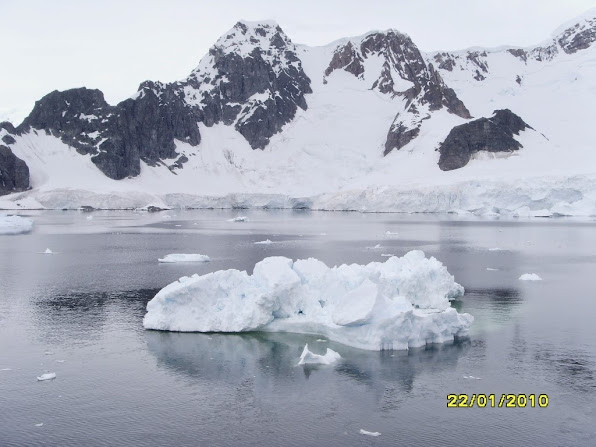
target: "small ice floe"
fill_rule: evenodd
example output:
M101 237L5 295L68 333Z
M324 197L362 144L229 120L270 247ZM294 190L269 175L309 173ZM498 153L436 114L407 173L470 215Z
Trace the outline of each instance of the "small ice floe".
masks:
M58 363L64 363L65 360L55 360L57 364Z
M389 236L393 235L397 235L400 233L396 232L386 231L386 233L385 234Z
M317 339L316 342L326 342L329 340L323 339Z
M200 254L183 254L176 253L172 254L168 254L163 258L158 258L158 262L163 263L169 263L190 262L209 262L210 260L209 256L204 255Z
M35 427L41 427L45 424L41 423L37 423L36 425L35 423Z
M378 244L372 247L365 247L368 249L379 249L382 247L380 246L382 245Z
M182 227L182 225L180 224L176 224L175 227Z
M42 381L51 380L56 378L56 373L45 373L40 376L36 377L38 381Z
M363 435L371 436L376 437L380 436L382 434L379 432L373 432L362 429L360 429L359 433Z
M486 270L489 271L499 271L499 269L487 267Z
M247 216L239 216L226 220L229 222L244 222L248 221L248 220Z
M481 378L480 377L476 377L471 375L464 375L463 377L464 379L481 380Z
M379 256L386 257L392 257L396 255L392 254L382 254Z
M259 241L253 243L256 245L266 245L273 244L273 242L271 240L267 239L263 241Z
M321 355L312 353L308 348L308 344L306 344L300 357L298 365L312 364L316 364L329 365L337 361L341 358L340 354L328 348L325 355Z
M46 351L45 350L44 355L54 355L54 353L50 351Z
M93 220L93 215L90 215L86 217L86 220Z
M498 247L493 247L495 248L490 248L487 250L492 251L500 251L504 250Z
M534 273L525 273L527 274L522 274L519 278L519 280L526 281L541 281L542 279L540 276Z
M38 252L41 254L48 254L50 255L55 253L51 250L52 249L46 248L46 250L42 252Z
M0 371L10 371L13 369L9 368L2 368L4 369L0 369Z

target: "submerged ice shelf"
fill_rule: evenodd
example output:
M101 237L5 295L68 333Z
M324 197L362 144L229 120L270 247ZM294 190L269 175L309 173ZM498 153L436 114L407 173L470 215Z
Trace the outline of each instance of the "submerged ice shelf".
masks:
M436 258L426 258L422 251L412 251L401 257L392 257L383 262L372 262L367 265L353 264L330 268L315 258L294 261L284 257L268 257L255 265L253 275L233 269L181 278L165 287L148 303L143 323L146 329L189 332L223 332L272 331L317 334L350 346L368 350L403 349L454 340L454 336L465 335L474 319L471 315L459 313L450 306L449 300L462 296L464 290Z

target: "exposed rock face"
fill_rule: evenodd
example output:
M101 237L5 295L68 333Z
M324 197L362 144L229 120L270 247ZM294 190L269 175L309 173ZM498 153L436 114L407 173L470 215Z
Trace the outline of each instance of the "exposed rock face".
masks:
M69 90L62 92L55 91L37 101L32 112L17 129L20 134L32 128L43 130L61 139L82 154L91 154L92 160L104 174L113 179L119 179L138 175L140 171L140 159L153 166L163 160L177 157L174 138L197 146L201 140L197 123L198 115L177 95L175 90L159 83L146 82L141 85L135 98L126 100L115 106L110 106L104 99L102 91L83 88Z
M480 151L497 152L511 152L519 149L523 146L512 136L519 135L520 131L530 128L521 118L509 110L496 110L491 118L481 118L459 126L454 127L439 148L440 153L439 168L444 171L458 169L466 165L474 154Z
M557 38L557 42L566 54L572 54L580 50L587 49L596 39L596 18L588 18L567 29Z
M23 191L29 188L29 171L28 167L24 161L15 156L9 147L0 144L0 195L21 191Z
M140 86L136 95L114 106L107 104L101 91L82 88L61 92L55 91L37 101L32 112L18 128L17 132L22 133L34 128L56 136L82 154L91 154L91 160L104 174L115 180L138 175L142 161L153 166L168 160L170 170L180 169L189 158L176 151L176 139L196 147L201 141L199 122L209 126L221 122L232 126L246 138L253 149L264 148L272 135L279 132L284 125L293 119L298 108L307 109L305 94L311 93L310 80L303 70L294 45L277 25L269 23L249 24L240 21L226 36L222 37L185 81L168 84L146 81Z
M343 70L359 78L364 80L365 63L368 58L380 58L383 62L378 78L374 80L370 88L393 97L402 97L405 101L403 109L398 112L387 134L384 153L386 155L392 150L401 148L419 135L422 121L430 117L430 112L444 108L449 112L465 118L470 118L470 113L451 88L446 86L441 77L431 64L427 64L417 47L407 35L392 30L385 32L378 32L367 35L359 41L350 41L337 47L331 61L324 74L326 79L334 70Z
M249 23L245 22L238 22L231 31L216 43L187 80L181 84L186 103L196 105L201 112L201 120L208 126L221 122L227 125L234 125L235 129L244 136L253 149L263 149L269 142L270 137L279 132L284 125L293 119L298 108L306 110L307 106L305 95L312 92L309 78L304 72L294 45L278 25L268 22Z

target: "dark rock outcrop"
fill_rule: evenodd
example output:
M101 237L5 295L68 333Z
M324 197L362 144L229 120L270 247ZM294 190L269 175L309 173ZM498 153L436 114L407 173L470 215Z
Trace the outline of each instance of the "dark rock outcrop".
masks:
M497 152L511 152L519 149L523 146L512 137L519 134L520 130L533 129L519 117L508 109L496 110L491 118L481 118L453 128L445 140L439 146L440 157L438 163L441 170L446 171L458 169L466 165L474 154L480 151Z
M572 54L580 50L584 50L590 47L592 43L596 41L596 17L584 20L565 30L556 40L566 54Z
M0 144L0 195L2 195L25 190L29 188L29 171L28 167L24 161L14 155L14 154L10 148Z
M115 106L111 106L105 101L102 91L83 88L67 90L63 92L55 91L37 101L32 112L17 129L20 134L32 128L42 130L59 138L82 154L91 154L91 160L107 176L113 179L120 179L140 174L140 160L150 165L155 165L165 158L173 158L177 157L174 138L197 146L200 141L198 125L198 114L187 105L177 90L159 83L146 82L141 85L135 98L126 100Z
M227 35L223 37L210 49L207 57L183 84L191 88L185 90L186 100L191 103L200 103L201 119L208 127L221 121L227 125L233 125L238 132L243 135L253 149L263 149L273 135L281 131L282 127L293 119L298 108L307 109L305 95L312 92L310 80L304 71L294 45L279 26L269 23L248 24L244 22L238 22Z

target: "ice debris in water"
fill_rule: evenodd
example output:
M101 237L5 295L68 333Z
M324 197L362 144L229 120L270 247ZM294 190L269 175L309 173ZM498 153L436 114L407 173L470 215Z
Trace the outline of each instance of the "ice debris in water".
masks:
M366 435L376 437L380 436L382 434L379 432L372 432L362 429L360 429L359 433L363 435Z
M386 233L384 234L389 235L397 235L400 233L396 232L386 231Z
M0 214L0 235L11 235L27 233L31 232L33 227L33 221L29 219L22 217L14 215L8 215Z
M158 262L165 263L191 262L209 262L210 260L209 256L204 255L200 254L181 254L175 253L173 254L169 254L162 258L158 258Z
M502 251L502 249L497 247L493 247L495 248L490 248L487 250L492 251Z
M0 371L10 371L13 369L9 368L2 368L4 369L0 369Z
M393 254L382 254L379 256L384 257L391 257L396 255Z
M35 427L41 427L45 424L41 423L37 423L36 425L35 423Z
M470 379L481 380L481 378L480 377L476 377L471 375L467 376L469 375L464 375L463 378L466 379Z
M316 364L329 365L337 361L341 358L340 354L328 348L325 355L321 355L312 353L308 348L308 344L306 344L301 355L298 365L312 364Z
M256 245L268 245L274 243L271 240L267 239L263 241L259 241L253 243Z
M229 222L244 222L248 221L248 220L247 216L237 216L237 217L230 219L226 220Z
M48 248L45 248L47 249L43 252L41 253L44 254L54 254L52 250Z
M315 334L354 347L371 350L404 349L453 340L455 336L465 336L473 320L471 315L458 313L448 302L463 295L464 288L456 283L443 264L434 258L426 258L423 252L415 250L401 257L392 257L383 262L372 262L367 265L351 264L331 268L315 258L294 261L284 257L269 257L256 264L252 275L233 269L181 278L165 287L149 302L143 324L146 329L191 332L221 332L274 331Z
M38 381L42 381L51 380L56 378L56 373L45 373L40 376L36 377Z
M381 248L381 245L379 244L376 245L371 247L367 247L367 249L377 249Z
M487 267L486 270L489 271L499 271L499 269Z
M522 274L519 278L519 280L528 281L539 281L543 279L538 275L533 273L525 273L527 274Z

